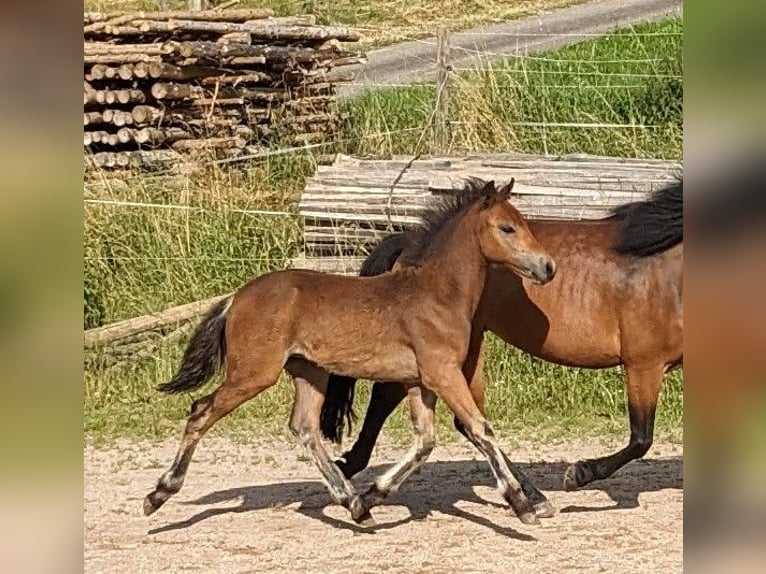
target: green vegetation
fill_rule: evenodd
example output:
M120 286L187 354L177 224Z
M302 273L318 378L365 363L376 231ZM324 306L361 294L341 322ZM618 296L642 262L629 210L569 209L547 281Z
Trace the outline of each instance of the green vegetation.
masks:
M101 183L86 187L86 198L136 204L166 204L191 208L179 209L86 203L85 209L85 324L87 328L224 293L264 270L280 268L300 250L301 232L296 214L296 199L316 163L309 151L258 161L239 171L210 170L203 174L177 178L143 174L120 185ZM460 74L450 93L451 130L448 148L455 153L474 151L576 152L634 157L682 157L682 88L681 21L677 19L645 26L555 52ZM490 416L507 436L547 437L574 432L627 432L624 384L620 370L589 371L559 367L525 356L490 337L486 367ZM153 387L170 377L180 359L187 338L166 340L150 355L111 365L99 353L89 353L85 367L85 431L92 440L127 435L162 438L179 429L193 398L160 396ZM401 153L428 153L436 150L430 123L435 97L433 88L413 87L372 92L342 105L350 115L336 144L320 150L379 156ZM293 387L286 381L272 388L222 422L214 431L245 435L285 430ZM681 373L669 377L662 396L658 424L661 433L679 438L683 407ZM523 122L634 124L655 126L650 128L583 128L518 125ZM386 427L397 436L409 436L409 419L401 408ZM439 407L440 437L455 437L446 409ZM366 407L368 385L358 394L357 411ZM283 212L279 214L240 213L253 210Z
M673 19L660 23L650 24L619 32L601 40L583 43L552 53L485 65L480 69L462 73L452 82L449 93L450 131L449 150L454 152L520 150L532 153L584 153L631 157L680 158L682 153L683 104L682 20ZM423 130L423 126L431 125L436 96L433 86L382 89L366 93L348 104L348 134L383 134L348 143L344 151L354 154L374 154L429 153L437 150L432 130ZM607 127L558 127L550 124L602 124ZM644 128L615 126L649 126Z

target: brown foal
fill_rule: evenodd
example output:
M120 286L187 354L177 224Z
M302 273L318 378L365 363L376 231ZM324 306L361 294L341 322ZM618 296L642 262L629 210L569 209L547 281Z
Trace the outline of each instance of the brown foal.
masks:
M628 445L615 454L573 463L565 475L565 487L572 490L595 480L607 478L627 462L645 455L652 443L655 412L664 373L682 364L683 327L682 304L683 226L682 181L659 191L647 200L621 206L606 220L578 222L528 221L532 234L558 263L557 279L543 289L498 266L490 269L485 291L474 318L474 333L463 370L478 408L484 413L484 382L482 370L482 332L490 330L508 343L542 359L563 365L595 369L622 365L625 371L631 433ZM404 386L376 383L358 440L338 464L348 478L366 467L382 425L406 394ZM371 276L408 263L410 254L422 240L419 229L389 236L376 247L364 263L361 274ZM354 379L333 374L322 414L322 430L326 437L340 442L345 419L351 419ZM517 469L516 474L540 516L552 515L553 509L544 497ZM460 421L456 419L457 430L463 431Z
M488 459L504 497L525 524L538 523L535 511L509 468L489 426L471 394L462 369L471 344L471 329L490 265L499 264L540 284L552 280L556 269L553 261L535 239L520 213L508 203L513 182L496 191L494 184L473 180L464 192L448 198L424 216L422 241L413 250L411 265L376 277L346 277L301 270L280 271L257 277L211 310L195 331L175 378L159 387L164 392L188 391L204 384L225 361L225 379L214 392L194 402L175 460L143 503L145 513L149 516L181 488L196 444L214 423L277 382L283 368L294 378L295 394L290 426L318 467L334 501L348 509L354 521L364 524L372 521L369 510L395 489L424 462L434 446L434 411L437 395L446 403L463 426L469 439ZM398 464L378 478L366 493L360 495L329 456L321 440L320 414L328 384L328 371L358 378L401 381L408 397L416 437L412 447Z

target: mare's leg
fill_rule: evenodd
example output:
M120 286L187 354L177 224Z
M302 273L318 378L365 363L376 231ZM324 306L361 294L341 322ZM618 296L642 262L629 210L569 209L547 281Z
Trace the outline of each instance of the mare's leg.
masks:
M415 433L415 439L412 446L402 459L393 467L376 479L374 483L363 496L363 503L365 508L369 509L378 504L392 492L396 492L405 479L416 470L425 462L435 446L434 425L434 410L436 402L436 394L422 386L411 386L408 391L411 419Z
M287 368L293 376L295 387L295 397L289 425L291 430L301 441L309 457L317 466L333 500L350 511L354 521L358 523L371 523L372 519L368 511L362 504L362 500L351 483L346 479L338 467L331 459L321 440L320 415L327 387L328 373L317 366L304 362L290 361Z
M657 402L665 370L663 365L654 365L648 368L640 368L626 365L628 405L631 433L628 445L617 453L599 458L582 460L570 465L565 474L564 485L567 490L574 490L593 481L607 478L628 462L643 457L651 447L653 440L654 424Z
M205 433L219 420L231 412L240 405L254 397L277 381L282 365L273 364L270 368L266 368L258 375L241 376L228 374L223 383L212 393L195 401L192 406L177 454L169 469L162 475L153 491L145 497L143 506L145 515L151 515L182 487L194 450Z
M432 390L446 403L462 424L470 441L487 457L504 498L508 502L522 522L526 524L539 524L538 517L518 481L512 473L488 423L477 406L470 392L459 366L445 364L442 357L435 357L424 360L419 356L420 373L423 385Z
M483 373L484 361L483 345L484 335L483 331L475 331L472 336L467 357L462 369L464 377L468 382L471 394L481 414L485 417L485 381ZM525 494L529 499L539 517L547 518L555 515L555 509L543 493L539 491L536 487L521 469L513 465L507 456L505 460L510 470L519 482ZM467 434L459 419L455 416L454 423L457 430L467 438Z
M336 463L348 479L365 468L369 462L375 443L386 420L407 394L407 386L399 383L378 383L373 384L371 396L359 436L351 449L344 453Z

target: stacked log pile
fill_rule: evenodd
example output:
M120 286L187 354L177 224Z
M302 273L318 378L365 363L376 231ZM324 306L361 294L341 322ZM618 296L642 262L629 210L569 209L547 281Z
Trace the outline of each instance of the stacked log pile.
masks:
M84 142L87 165L104 168L138 166L177 161L180 154L204 152L221 159L262 150L275 141L285 145L299 145L331 138L338 120L332 110L336 83L353 79L342 67L363 60L361 55L344 50L341 43L358 41L360 35L345 27L317 26L313 16L274 17L268 9L234 9L181 12L88 13L84 18Z
M308 180L300 201L299 210L304 222L304 255L293 262L293 266L343 273L355 273L362 256L385 235L416 224L434 195L454 193L463 188L468 177L474 177L504 183L515 177L512 203L528 218L569 220L596 219L608 216L612 207L645 198L648 194L673 182L682 169L680 162L648 159L628 159L575 155L559 157L518 154L464 156L412 160L409 156L387 160L368 160L339 155L333 165L319 166L314 176Z

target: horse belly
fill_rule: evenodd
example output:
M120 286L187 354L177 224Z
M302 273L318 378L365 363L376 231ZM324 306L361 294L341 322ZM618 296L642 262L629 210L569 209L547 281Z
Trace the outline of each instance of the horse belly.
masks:
M404 347L386 352L382 352L378 346L352 345L341 351L337 350L332 353L327 353L322 349L300 349L299 353L332 373L357 378L372 380L383 380L401 382L411 382L419 380L416 356L411 349Z

